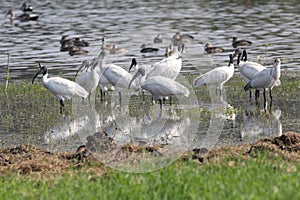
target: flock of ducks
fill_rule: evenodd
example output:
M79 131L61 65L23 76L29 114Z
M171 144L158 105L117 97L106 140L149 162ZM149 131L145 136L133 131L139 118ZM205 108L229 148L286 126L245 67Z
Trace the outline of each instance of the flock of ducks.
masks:
M118 54L127 53L126 49L118 47L117 44L107 42L107 37L102 37L102 42L101 51L99 55L91 60L84 60L76 73L76 82L64 78L56 77L48 77L48 71L46 66L42 66L39 62L39 70L32 80L32 84L39 74L42 74L42 83L49 91L55 95L60 102L61 108L64 106L64 100L76 96L86 98L99 86L101 90L101 96L104 96L107 91L116 89L119 93L121 100L121 91L129 89L147 91L159 102L162 108L162 100L172 95L183 95L188 97L190 92L187 87L176 81L176 79L182 68L182 58L185 54L186 46L185 44L191 41L195 41L194 37L188 34L182 34L178 31L171 39L171 45L166 48L166 57L160 61L149 65L144 65L140 66L134 57L128 71L122 67L114 64L107 64L106 61L109 54ZM251 90L255 90L255 99L259 99L259 91L263 89L264 101L266 107L266 90L270 91L270 99L272 104L272 87L280 85L280 69L281 63L279 58L275 59L273 67L267 68L256 62L251 62L247 60L247 51L236 47L245 46L251 46L252 42L247 40L239 39L233 36L232 45L235 50L229 57L229 61L228 65L215 68L202 75L195 78L192 86L197 87L205 85L214 85L217 89L217 93L221 94L224 84L234 75L234 58L237 57L237 66L242 78L246 83L244 90L249 92L251 100ZM63 35L60 41L61 46L60 51L68 51L71 56L76 55L83 55L89 53L81 47L90 46L87 41L82 40L78 37L69 39L67 35ZM9 10L5 16L10 15L11 20L17 19L23 21L38 20L39 16L33 13L33 7L24 2L21 7L23 14L16 17L13 10ZM215 47L207 43L204 50L208 53L220 53L225 51L222 47ZM143 44L140 48L140 53L157 53L159 49ZM153 43L163 43L165 39L159 34L153 39Z
M81 47L85 47L89 46L89 43L87 41L83 40L82 40L78 37L70 39L69 39L67 35L63 35L60 41L61 46L60 51L65 52L63 51L68 51L70 56L79 55L83 55L88 53L88 51L81 48Z
M101 90L101 95L104 95L110 89L118 91L120 96L120 102L122 96L121 94L122 90L139 90L149 92L155 99L159 101L161 107L165 98L174 95L183 95L187 98L190 93L189 89L184 85L176 81L176 79L182 68L182 59L186 50L186 42L195 39L191 36L186 34L182 35L178 32L172 39L172 44L166 50L166 57L160 61L149 65L139 65L135 57L132 59L129 71L118 65L106 63L108 56L115 53L116 45L107 43L106 37L102 37L102 46L100 54L91 60L84 60L76 73L76 82L58 77L48 77L48 71L46 67L39 64L40 69L35 75L32 81L33 84L38 74L42 74L42 84L52 93L60 100L61 108L64 106L64 99L69 99L73 96L78 96L86 99L99 86ZM270 100L273 101L272 92L272 87L280 85L280 59L275 59L273 67L267 68L255 62L251 62L247 60L248 57L245 49L236 48L229 56L229 61L228 65L215 68L202 75L195 78L193 82L193 87L199 87L205 85L212 85L216 87L216 93L220 95L224 85L234 74L234 58L237 58L237 67L245 83L244 91L250 91L250 99L251 97L251 90L256 90L255 95L256 101L259 96L259 90L263 90L264 98L264 105L266 105L266 90L270 90ZM67 39L65 36L60 44L70 43L74 46L79 41L81 42L76 45L81 46L88 45L80 39ZM246 46L251 45L251 41L242 40L238 40L234 37L232 46ZM223 52L222 48L218 48L206 45L206 48L212 48L211 53ZM153 40L158 42L157 38L161 39L163 38L159 35ZM141 49L150 48L143 45Z

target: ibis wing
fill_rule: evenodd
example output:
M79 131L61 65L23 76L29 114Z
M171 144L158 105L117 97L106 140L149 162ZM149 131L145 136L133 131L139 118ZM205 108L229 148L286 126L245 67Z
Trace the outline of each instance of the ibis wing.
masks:
M239 66L239 70L241 74L245 81L246 80L250 80L254 78L255 76L256 75L263 70L266 69L265 67L257 63L251 62L246 62L244 63Z
M194 86L209 85L214 85L219 84L223 82L228 80L230 78L229 75L228 71L228 67L218 67L198 77L194 80Z
M250 84L251 88L257 89L261 89L268 88L272 85L274 81L271 76L270 71L272 69L265 69L257 74L252 80L251 78Z
M123 88L128 88L128 86L132 78L132 75L126 71L126 70L119 66L115 65L110 65L112 66L107 67L105 71L103 73L104 76L112 85L117 86Z
M82 97L86 98L88 96L88 92L82 87L78 84L74 82L67 79L62 78L58 77L50 77L52 78L48 78L48 81L46 85L45 83L45 87L49 89L54 95L58 96L63 96L69 98L76 95Z
M172 79L176 79L176 78L179 73L181 69L182 64L182 60L177 58L173 56L173 57L166 58L159 62L154 64L152 68L147 74L147 78L154 76L161 76L168 77Z
M170 95L177 95L182 94L186 96L190 95L189 94L189 92L187 88L181 84L172 79L166 77L158 76L153 76L155 77L151 77L142 83L141 86L144 89L148 91L154 96L158 97L162 97Z

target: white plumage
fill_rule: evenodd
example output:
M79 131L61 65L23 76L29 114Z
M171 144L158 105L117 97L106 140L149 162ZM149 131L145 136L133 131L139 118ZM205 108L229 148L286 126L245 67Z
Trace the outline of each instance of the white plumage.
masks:
M121 92L122 88L126 88L127 89L131 80L133 76L127 71L121 67L117 65L113 64L109 64L111 65L106 65L105 68L106 68L103 73L104 77L114 86L118 92ZM136 89L139 86L134 82L132 86Z
M74 96L77 96L85 98L88 96L88 92L82 87L77 83L64 78L58 77L52 77L48 78L48 71L46 67L44 66L42 67L39 63L40 67L40 68L39 72L37 72L32 81L33 84L35 79L41 72L43 74L42 81L43 86L47 88L51 93L57 97L60 102L61 106L64 106L64 99L71 99L73 95Z
M82 69L83 68L87 70L83 72L77 77L76 82L84 88L85 88L86 91L90 93L94 92L98 84L100 77L100 76L96 69L95 69L99 63L95 60L90 63L83 61L82 64L78 70L78 71Z
M179 50L179 51L175 53L172 51L168 52L168 54L169 54L167 58L165 58L159 62L153 64L151 70L147 73L146 78L147 79L152 76L162 76L170 78L174 80L175 80L179 73L180 73L182 66L182 61L181 56L183 53L185 47L186 46L182 45Z
M247 61L247 53L245 49L243 52L243 54L239 53L237 63L240 74L245 83L247 83L252 79L260 72L265 69L267 68L260 64L255 62L251 62ZM259 95L259 90L256 90L255 94L255 98L257 98ZM251 99L251 89L249 92ZM244 57L244 60L241 60L241 54L243 59Z
M279 85L280 83L280 79L279 81L280 76L280 72L281 62L279 58L278 58L274 60L274 64L272 68L267 68L263 70L257 74L248 82L244 88L245 91L248 91L250 89L264 89L264 99L266 102L265 93L265 89L270 89L270 98L272 102L272 96L271 92L273 87Z
M149 92L160 102L160 106L162 107L162 99L167 96L172 95L183 95L187 97L189 96L189 92L188 88L187 88L181 84L170 78L162 76L152 76L146 79L141 79L140 87L145 90ZM146 75L145 70L146 69L140 68L139 68L137 72L133 77L129 84L129 88L130 88L133 81L140 75L144 76Z
M226 66L218 67L196 78L193 83L194 86L210 85L214 85L218 88L216 89L222 90L223 86L224 82L225 83L233 76L234 72L234 68L232 54L230 54L230 61L228 66Z
M239 71L244 81L247 83L257 74L261 71L267 68L256 62L251 62L247 61L247 54L245 49L243 52L243 54L244 60L240 60L241 58L241 52L238 56L238 60L237 62Z
M181 94L187 97L189 96L189 91L186 87L172 79L166 77L160 76L154 76L147 79L143 82L141 83L141 87L149 92L157 99L162 99L166 96L173 95L181 95Z

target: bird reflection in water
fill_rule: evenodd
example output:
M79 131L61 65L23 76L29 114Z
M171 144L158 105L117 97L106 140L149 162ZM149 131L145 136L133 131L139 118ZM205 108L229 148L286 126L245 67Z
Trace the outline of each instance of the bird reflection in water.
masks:
M172 144L181 146L191 145L186 141L189 139L187 133L185 133L185 129L189 126L190 122L189 117L181 117L181 109L176 109L175 105L169 107L161 112L157 108L151 104L151 97L146 96L146 101L141 101L140 96L132 95L129 100L129 107L122 107L123 110L121 111L113 106L111 108L116 110L112 112L116 114L115 120L105 127L101 127L108 135L109 137L113 138L117 145L123 145L129 143L133 143L139 145L151 145Z
M246 140L254 141L258 139L263 138L278 136L282 135L282 125L280 121L281 111L282 110L278 109L274 111L270 110L270 112L268 112L257 110L249 109L244 111L243 116L243 127L241 131L241 139L248 141Z

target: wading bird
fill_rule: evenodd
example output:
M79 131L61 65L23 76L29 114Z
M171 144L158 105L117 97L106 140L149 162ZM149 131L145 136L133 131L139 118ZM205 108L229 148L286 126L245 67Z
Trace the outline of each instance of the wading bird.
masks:
M80 70L85 70L77 77L76 82L84 88L89 94L93 93L98 85L98 84L100 77L99 73L98 72L95 68L97 67L98 63L99 62L93 61L90 63L86 60L84 60L81 65L77 71L75 77Z
M102 67L100 67L101 72L105 79L108 80L111 85L113 85L118 92L119 94L120 104L121 102L121 92L123 88L126 88L127 89L132 78L132 74L131 74L123 68L120 66L113 64L105 64L105 62L103 62L102 65ZM134 89L138 89L138 83L136 82L134 82L133 87ZM105 53L104 56L106 57L108 54L109 53ZM104 60L105 61L107 59L104 59Z
M88 92L82 87L77 83L64 78L58 77L52 77L48 78L48 72L47 68L39 63L40 70L36 73L32 80L32 84L33 84L36 77L40 74L42 74L42 82L43 86L49 90L54 96L56 96L60 103L61 107L61 111L62 113L62 108L64 105L64 99L71 99L73 95L74 96L78 96L84 98L88 97Z
M235 50L240 52L239 53L237 63L240 74L245 83L247 83L252 79L254 78L256 74L267 68L256 62L251 62L247 61L247 53L245 49L242 54L240 49ZM259 96L259 90L255 90L255 98L256 100ZM251 90L249 90L249 97L251 101Z
M195 87L205 85L214 85L217 87L217 91L219 90L221 95L221 91L223 87L224 82L225 83L233 76L234 72L234 67L232 54L229 55L230 60L228 66L226 66L218 67L194 79L193 84Z
M274 61L273 67L271 68L267 68L263 70L257 74L248 82L244 88L245 91L248 91L250 89L262 89L264 90L263 95L264 93L264 107L266 107L266 98L265 93L267 88L268 89L270 90L270 107L272 104L272 99L273 101L272 94L272 89L275 85L276 86L280 85L280 72L281 62L279 58L276 58Z
M152 76L148 78L141 81L140 86L143 89L151 93L153 97L157 100L159 100L160 106L162 109L162 101L164 97L171 95L183 95L187 97L189 96L189 92L188 88L187 88L178 82L174 80L167 77L159 76ZM129 84L128 88L130 88L133 81L140 75L145 76L146 74L144 69L143 68L139 68L137 72L132 78L132 79Z
M182 55L184 54L185 46L186 45L182 44L178 47L178 53L177 51L175 54L173 50L168 51L168 57L158 62L153 64L151 69L146 75L146 79L150 78L152 76L162 76L170 78L174 80L175 80L179 73L180 73L182 66Z

